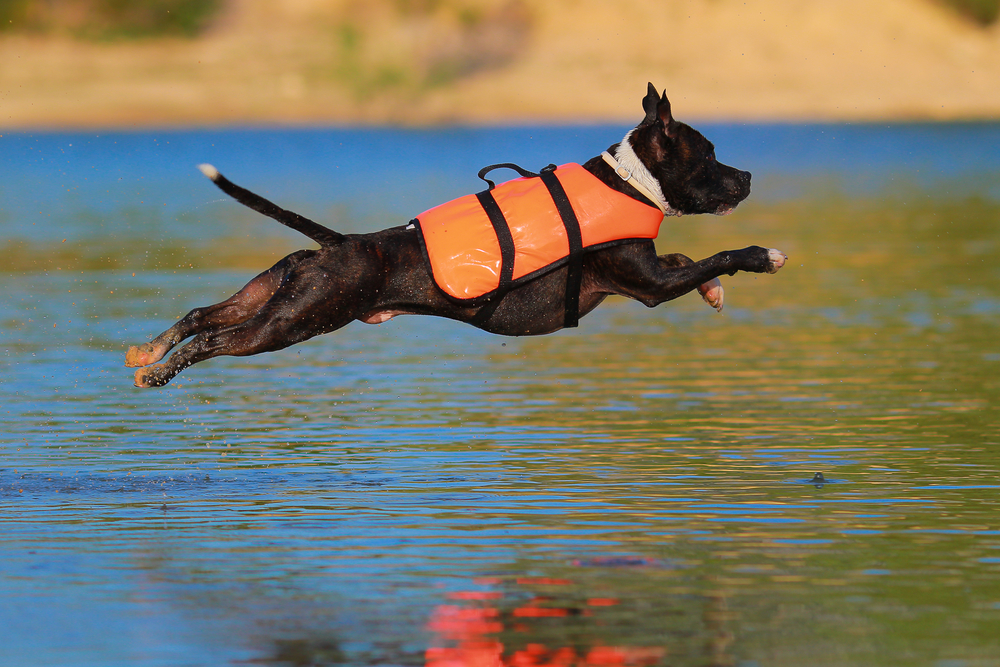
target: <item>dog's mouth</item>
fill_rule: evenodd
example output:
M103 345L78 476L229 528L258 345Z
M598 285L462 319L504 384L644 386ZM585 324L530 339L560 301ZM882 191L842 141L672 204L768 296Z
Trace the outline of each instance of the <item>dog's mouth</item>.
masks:
M749 187L744 188L736 188L730 191L727 196L716 199L718 203L717 207L714 212L717 215L727 215L733 212L739 204L743 202L749 194Z

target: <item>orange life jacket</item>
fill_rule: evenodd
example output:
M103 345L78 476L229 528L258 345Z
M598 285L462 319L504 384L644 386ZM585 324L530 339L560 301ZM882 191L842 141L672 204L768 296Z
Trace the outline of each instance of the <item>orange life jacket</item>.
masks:
M656 238L664 214L658 209L612 189L578 164L566 164L535 177L518 178L476 195L467 195L426 211L416 218L434 279L445 293L459 301L476 300L537 276L564 264L572 255L629 240ZM571 208L568 218L575 216L579 226L578 234L560 211L556 193L560 185ZM501 215L499 226L495 208L492 218L488 209L492 207L487 195L491 195ZM504 236L513 244L504 257ZM575 326L575 313L567 316L567 326Z

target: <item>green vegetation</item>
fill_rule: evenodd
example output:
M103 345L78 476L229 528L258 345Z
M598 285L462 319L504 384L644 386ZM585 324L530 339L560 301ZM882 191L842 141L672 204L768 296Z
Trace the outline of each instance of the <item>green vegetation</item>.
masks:
M415 26L436 52L429 57L430 63L405 73L396 65L377 64L359 87L376 88L381 84L398 85L402 78L417 79L423 84L433 85L463 75L466 69L479 70L509 59L523 42L527 24L523 3L518 0L393 0L388 2L358 2L347 6L347 26L366 25L368 33L403 24L400 46L407 52L402 59L412 65L414 56L428 55L413 52L413 44L406 44ZM221 9L222 0L0 0L0 32L62 33L93 40L171 36L193 37L203 32ZM980 25L989 25L1000 19L1000 0L941 0L944 4ZM465 59L472 64L457 64Z
M204 30L222 6L218 0L0 0L0 31L68 34L79 38L97 40L129 39L168 36L194 37Z
M946 4L954 8L964 15L983 25L989 25L996 21L1000 13L1000 0L945 0Z
M531 30L531 20L524 0L397 0L379 3L361 1L348 4L340 14L338 23L331 34L331 43L336 50L332 54L333 70L313 72L318 79L332 76L345 84L359 100L367 100L390 91L417 92L446 85L460 79L506 65L518 57L525 47Z

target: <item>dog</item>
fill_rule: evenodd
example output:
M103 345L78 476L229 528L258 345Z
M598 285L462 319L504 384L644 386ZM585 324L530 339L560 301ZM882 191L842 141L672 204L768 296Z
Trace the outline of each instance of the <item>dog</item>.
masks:
M406 225L366 234L341 234L278 206L234 184L209 165L199 167L220 189L244 204L312 238L321 248L295 251L249 282L237 293L222 303L195 309L150 342L128 348L125 366L138 368L134 377L136 387L161 387L191 365L220 355L245 356L278 350L343 327L354 320L376 325L402 314L434 315L469 323L491 333L509 336L549 334L568 326L597 307L609 295L624 295L651 307L697 290L708 304L721 311L724 295L719 276L738 272L775 273L788 259L782 251L755 246L722 252L696 262L681 254L656 255L653 238L664 215L728 214L750 194L751 174L718 162L711 142L695 129L674 119L668 98L651 84L642 102L645 118L619 143L574 169L550 167L511 182L528 188L545 179L553 202L540 208L560 213L568 256L517 276L512 270L527 254L509 247L510 236L520 234L519 221L505 227L502 210L497 224L493 185L469 205L493 225L503 256L478 273L500 277L481 294L447 291L434 276L438 269L431 265L427 219L434 217L434 209ZM582 244L577 207L564 191L569 177L592 180L604 199L611 198L656 224L622 240ZM459 238L466 230L446 222L445 236ZM178 343L194 337L164 362L158 364ZM611 225L619 226L630 219L631 213Z

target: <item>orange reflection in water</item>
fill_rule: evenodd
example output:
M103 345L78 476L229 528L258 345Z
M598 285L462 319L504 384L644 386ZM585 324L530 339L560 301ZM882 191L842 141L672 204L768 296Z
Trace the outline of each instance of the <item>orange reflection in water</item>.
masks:
M660 647L594 646L584 651L569 646L548 647L538 643L528 643L522 648L505 652L505 646L496 636L505 630L504 618L509 618L507 629L522 633L529 633L531 619L556 618L592 614L590 607L607 607L616 605L618 601L611 598L590 598L585 609L545 606L546 598L536 596L526 603L504 613L496 606L505 595L498 591L462 591L448 594L449 600L477 605L443 604L435 608L427 628L438 636L438 643L450 646L430 646L425 653L425 667L644 667L655 664L665 656L666 650ZM566 585L571 581L533 578L516 580L518 584Z

